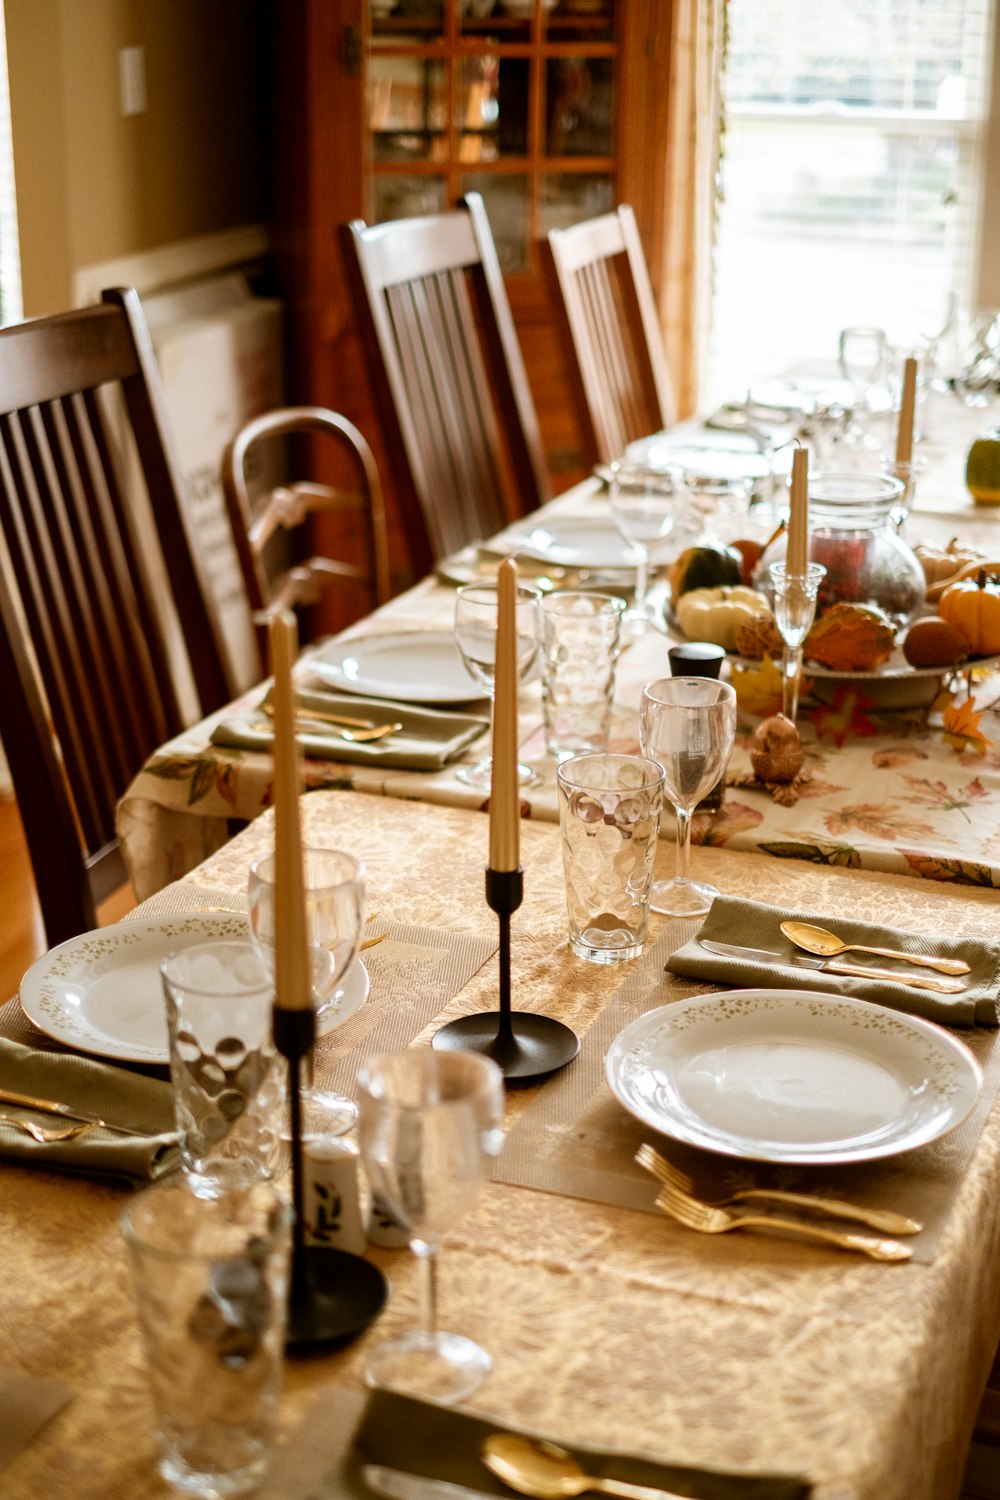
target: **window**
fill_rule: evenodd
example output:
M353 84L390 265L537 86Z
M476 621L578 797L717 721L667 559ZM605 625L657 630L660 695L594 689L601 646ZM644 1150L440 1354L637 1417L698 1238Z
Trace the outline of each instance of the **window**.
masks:
M778 373L804 356L835 357L839 330L852 323L884 327L892 341L909 347L941 331L952 297L968 305L973 299L984 122L988 104L991 0L766 0L729 0L713 311L707 401L737 393L755 379Z

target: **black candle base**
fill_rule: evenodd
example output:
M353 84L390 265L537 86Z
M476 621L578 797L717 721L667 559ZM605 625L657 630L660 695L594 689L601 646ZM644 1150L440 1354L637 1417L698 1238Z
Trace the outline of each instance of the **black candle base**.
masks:
M491 1058L500 1068L507 1083L512 1086L526 1086L565 1066L577 1055L580 1045L578 1036L571 1028L552 1018L528 1012L509 1013L509 1030L502 1029L500 1013L489 1011L462 1017L441 1028L432 1038L432 1046L438 1049L475 1051Z
M293 1267L286 1346L290 1352L304 1352L317 1346L345 1343L363 1331L382 1310L388 1295L388 1284L381 1270L363 1257L343 1251L318 1247L309 1247L300 1252Z

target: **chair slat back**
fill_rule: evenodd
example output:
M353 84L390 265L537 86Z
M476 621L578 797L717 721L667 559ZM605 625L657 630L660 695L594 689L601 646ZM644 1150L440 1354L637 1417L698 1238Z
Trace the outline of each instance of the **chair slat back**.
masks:
M252 611L263 619L257 626L262 668L268 662L263 621L275 610L315 603L325 583L361 587L368 610L386 602L391 594L388 540L381 481L371 448L355 425L341 415L322 407L300 406L272 410L255 417L242 427L224 453L222 469L223 488L233 537ZM319 555L299 561L285 573L271 578L267 564L267 548L278 533L294 531L321 511L357 518L361 532L363 564ZM332 438L333 454L346 457L356 487L350 490L310 480L254 485L253 474L260 471L264 448L286 438ZM315 448L309 460L319 466L320 454ZM298 453L288 456L288 463L299 461Z
M616 212L548 234L549 265L588 462L608 463L621 456L630 442L671 425L676 416L668 368L649 277L633 211L623 204Z
M163 414L159 379L137 295L127 291L108 293L102 305L0 330L0 607L4 636L0 644L0 727L32 860L48 939L53 944L96 924L96 905L124 876L114 827L116 803L150 752L185 726L149 556L150 546L159 545L203 710L232 696L221 638L190 535ZM121 414L126 411L159 542L142 531L121 450Z
M369 226L358 220L341 228L341 247L373 390L414 568L425 571L437 559L489 534L548 500L549 490L538 422L485 209L478 194L469 194L455 211Z

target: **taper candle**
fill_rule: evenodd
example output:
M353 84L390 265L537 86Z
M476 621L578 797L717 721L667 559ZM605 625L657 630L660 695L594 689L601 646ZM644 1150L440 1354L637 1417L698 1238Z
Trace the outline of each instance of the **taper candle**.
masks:
M498 600L493 711L489 849L489 867L495 871L513 871L519 868L519 785L517 762L518 734L518 683L516 617L517 589L517 567L513 559L507 558L501 562L498 572Z
M299 803L300 773L296 736L292 670L297 652L297 628L294 616L287 610L276 614L270 622L269 635L273 688L275 847L275 1006L285 1010L305 1010L312 1005L311 986L306 931L306 916Z
M786 564L788 573L793 576L804 577L807 571L808 555L808 452L804 447L797 447L793 455L790 488L790 506L787 541Z
M895 459L897 464L910 463L912 456L917 374L917 360L911 356L904 361L903 380L900 411L897 432Z

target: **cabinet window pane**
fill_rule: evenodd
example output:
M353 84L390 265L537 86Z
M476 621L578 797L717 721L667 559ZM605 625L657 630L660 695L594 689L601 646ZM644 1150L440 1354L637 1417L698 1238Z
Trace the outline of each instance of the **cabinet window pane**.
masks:
M442 178L426 176L376 175L373 180L373 214L375 222L443 211L447 204L445 183Z
M565 228L582 221L611 211L614 206L613 182L609 176L601 174L548 173L542 186L540 231L543 235L554 229Z
M549 60L546 71L546 92L548 104L548 154L554 156L577 156L606 157L612 154L613 91L613 64L609 58L560 57Z
M499 71L497 57L483 56L463 60L460 64L456 127L460 136L460 159L464 162L495 161L499 154L499 122L500 108L498 94Z
M445 147L446 104L444 65L440 62L409 58L373 57L371 65L369 87L374 159L378 162L388 161L439 160L443 158Z
M522 174L502 175L470 174L464 179L463 192L476 191L482 195L490 222L501 267L504 273L522 273L528 268L529 221L528 178Z

